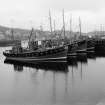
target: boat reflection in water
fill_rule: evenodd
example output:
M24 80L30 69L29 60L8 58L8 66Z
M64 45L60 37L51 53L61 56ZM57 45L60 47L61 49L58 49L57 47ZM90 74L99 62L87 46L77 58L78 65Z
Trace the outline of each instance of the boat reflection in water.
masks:
M57 63L53 62L33 62L29 63L31 62L27 62L23 63L25 62L14 61L6 59L5 59L4 63L8 64L12 64L14 66L14 70L17 71L21 71L25 68L23 67L28 67L38 69L36 70L41 69L48 71L48 70L57 71L68 72L68 66L73 67L74 67L78 68L78 64L87 64L88 63L88 59L91 59L96 60L97 57L105 57L105 55L98 55L95 53L82 53L81 55L70 57L68 57L68 61L66 62L55 62Z
M76 102L78 105L78 99L80 105L80 102L84 104L85 100L87 105L90 102L92 98L93 100L91 105L96 105L96 103L95 103L98 98L97 97L102 95L102 100L104 97L104 96L102 92L105 90L103 88L103 84L98 83L97 81L101 82L102 79L103 78L104 78L104 74L100 74L99 72L101 71L103 72L105 70L101 70L99 71L99 67L97 70L98 65L96 64L100 64L100 68L102 66L102 62L99 63L99 59L98 62L94 58L96 57L97 59L97 56L93 55L84 54L84 55L77 56L75 57L69 58L68 63L48 63L26 64L25 62L25 64L18 62L13 62L6 60L5 61L6 64L11 64L15 66L14 70L18 70L22 71L22 66L23 68L23 74L22 72L18 74L16 71L11 73L15 74L13 76L13 79L15 76L15 81L12 81L16 84L14 86L13 84L14 93L12 97L10 100L10 102L12 98L16 100L18 100L17 103L18 104L23 104L22 102L26 103L28 102L33 105L36 104L42 104L46 105L49 104L54 105L52 104L58 105L56 104L60 105L61 103L65 105L76 105ZM103 75L101 79L97 78L97 75L101 75L99 76ZM86 100L89 96L90 97L89 100L86 101ZM100 94L100 88L103 89ZM5 94L9 96L10 98L10 94ZM28 100L27 101L27 96L30 99ZM6 80L9 85L11 83L8 83L8 80ZM12 76L9 76L10 79ZM97 71L99 73L99 74L97 74ZM95 86L99 86L98 88ZM25 94L24 96L21 94ZM91 60L92 58L94 59L92 60ZM20 87L20 88L17 87L21 86ZM94 69L89 69L92 68ZM25 86L24 84L25 82Z
M74 81L75 79L73 78L77 78L79 73L79 76L80 80L83 80L83 76L84 72L83 74L84 70L84 66L85 68L88 62L87 54L86 53L82 53L77 56L73 57L69 57L68 60L68 66L70 73L71 71L72 79L72 87L74 85ZM76 75L77 77L75 77Z
M57 71L68 72L68 67L66 62L55 62L57 63L53 62L35 62L37 63L33 62L34 63L30 62L32 63L26 62L28 63L14 61L5 59L4 63L8 64L12 64L14 66L14 70L19 71L21 71L25 68L23 67L28 67L38 69L36 70L41 69L48 71L48 70Z
M74 57L69 57L68 60L68 64L69 66L73 66L77 67L79 62L81 62L85 64L87 63L87 54L85 53L83 53L79 55Z
M14 70L17 71L23 71L23 66L14 64L13 67L14 65Z
M87 54L87 58L90 59L96 60L96 56L97 57L95 52L88 52Z

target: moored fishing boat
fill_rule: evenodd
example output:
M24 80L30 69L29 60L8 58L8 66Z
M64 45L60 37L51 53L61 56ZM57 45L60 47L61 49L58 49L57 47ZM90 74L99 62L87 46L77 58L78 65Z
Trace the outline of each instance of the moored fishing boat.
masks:
M60 61L58 60L62 61L66 60L67 56L66 54L67 52L64 46L61 47L52 49L41 50L33 51L29 51L17 53L12 53L12 50L10 50L3 52L4 56L6 56L7 59L21 61L27 61L31 62L36 61L51 61L55 62L56 61Z
M36 41L36 39L35 40L31 40L31 38L34 32L33 27L32 29L29 37L28 46L27 48L23 48L21 45L17 45L12 48L12 50L10 50L3 52L4 56L6 56L7 59L12 60L18 61L29 62L36 62L34 61L41 62L50 62L48 61L55 62L65 62L67 58L67 53L68 47L69 46L65 45L65 41L63 41L59 39L56 40L56 37L55 39L41 40L39 45L39 41ZM49 12L50 28L51 31L50 32L52 36L54 34L52 30L52 24L50 10ZM65 25L63 24L64 32L64 38L62 39L65 39ZM63 23L64 23L64 15L63 17ZM36 38L36 36L34 37Z
M87 50L87 41L86 41L86 36L82 35L82 32L81 32L81 21L79 17L79 32L78 32L74 35L74 37L71 39L71 43L68 45L68 54L69 56L77 56L77 55L81 55L82 53L86 53ZM71 30L70 30L70 33L71 33ZM71 23L71 21L70 22ZM70 26L71 26L71 25ZM71 28L70 28L71 29ZM78 35L79 35L79 36Z
M7 50L3 52L4 56L6 56L7 59L12 60L18 61L29 62L39 61L42 62L40 61L44 62L42 61L48 62L50 61L55 62L59 61L63 62L61 61L66 61L67 57L67 46L62 45L60 46L52 47L54 46L43 47L40 45L41 46L37 46L33 45L36 47L32 48L34 47L30 47L27 49L25 49L20 46L15 47L17 46L15 46L11 49L13 50Z
M77 41L78 46L77 49L77 53L86 53L87 48L87 44L86 37L82 35L81 28L81 20L79 16L79 28L80 32L79 33L80 35Z

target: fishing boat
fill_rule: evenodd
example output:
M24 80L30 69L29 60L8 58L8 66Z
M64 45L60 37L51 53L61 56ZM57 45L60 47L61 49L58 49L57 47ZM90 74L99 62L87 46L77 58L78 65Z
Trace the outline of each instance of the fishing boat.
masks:
M79 17L79 33L75 34L73 38L73 41L71 38L71 42L68 46L68 56L76 56L81 54L86 53L87 49L87 44L86 37L82 35L81 30L81 21ZM71 19L70 21L70 28L71 26ZM70 29L70 36L71 34L71 27ZM76 35L80 34L79 35L79 36Z
M33 27L30 33L28 44L28 47L27 48L23 48L21 45L17 45L13 46L14 47L10 50L5 51L3 52L4 56L6 56L7 59L16 61L31 62L50 62L48 61L55 62L66 62L67 56L67 52L68 48L65 44L64 42L59 41L59 38L58 40L52 39L44 40L40 40L40 45L38 39L37 41L35 40L31 40L31 38L34 32L34 31ZM50 27L51 31L51 35L53 35L52 30L51 19L51 15L49 10Z
M31 49L31 51L27 49L24 49L21 47L16 48L15 50L18 49L16 50L18 51L14 51L14 49L10 50L5 50L7 51L3 52L4 56L6 56L7 59L12 60L19 61L28 62L41 61L39 62L43 61L47 62L51 61L54 62L61 61L61 62L66 60L67 56L67 50L66 46L59 46L61 47L52 48L48 48L44 49L38 48L38 49L34 51L34 50L32 51Z
M81 28L81 20L79 16L79 34L80 34L77 41L78 46L77 49L77 53L86 53L87 49L87 42L85 36L82 35Z
M31 40L31 37L34 32L34 31L33 27L30 33L28 44L29 45L25 48L20 45L22 44L17 44L13 46L11 50L7 50L3 52L4 56L6 56L7 59L17 61L29 62L40 61L40 62L43 61L47 62L51 61L54 62L61 61L61 62L65 60L66 60L67 56L67 46L64 45L62 41L62 45L60 41L52 39L46 40ZM40 45L39 43L40 41Z
M78 47L76 40L75 42L74 37L69 39L68 48L68 58L70 57L74 57L78 54L76 52L77 50L77 45ZM72 16L70 19L70 36L72 36Z

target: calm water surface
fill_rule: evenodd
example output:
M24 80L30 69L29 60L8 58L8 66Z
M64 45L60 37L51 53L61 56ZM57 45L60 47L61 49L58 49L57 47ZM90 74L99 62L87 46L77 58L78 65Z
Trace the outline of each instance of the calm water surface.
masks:
M29 67L25 65L25 66L14 64L15 65L11 64L4 63L5 58L2 54L3 51L9 48L0 48L0 105L4 105L8 104L12 105L105 105L105 58L103 57L90 57L87 55L84 56L79 58L75 58L74 57L73 62L68 61L70 62L67 64L61 65L63 64L58 64L58 68L55 64L54 66L48 65L50 66L42 65L38 65L34 67L29 66Z

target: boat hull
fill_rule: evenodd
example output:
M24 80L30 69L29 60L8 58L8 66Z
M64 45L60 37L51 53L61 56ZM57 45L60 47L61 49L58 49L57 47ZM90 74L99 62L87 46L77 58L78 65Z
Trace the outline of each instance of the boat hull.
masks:
M83 53L86 53L87 49L87 44L86 40L82 40L78 41L77 39L77 41L69 45L68 46L68 56L76 56Z
M35 53L37 52L23 53L19 55L20 54L15 55L17 54L9 54L3 53L6 57L6 59L11 60L17 61L28 62L50 62L48 61L55 62L66 62L67 56L67 49L66 49L62 47L62 48L48 50L48 51L39 52Z
M77 55L76 50L77 52L77 45L78 47L77 43L71 43L73 44L69 44L68 47L68 57L71 56L76 56Z
M95 50L95 40L93 39L88 39L87 42L87 52L94 52Z
M77 41L78 47L77 48L77 52L76 50L77 54L80 53L86 53L87 49L87 44L86 40L79 40L81 41Z
M96 39L95 49L95 53L98 54L102 54L103 55L104 54L105 56L105 39L98 39L97 41Z

